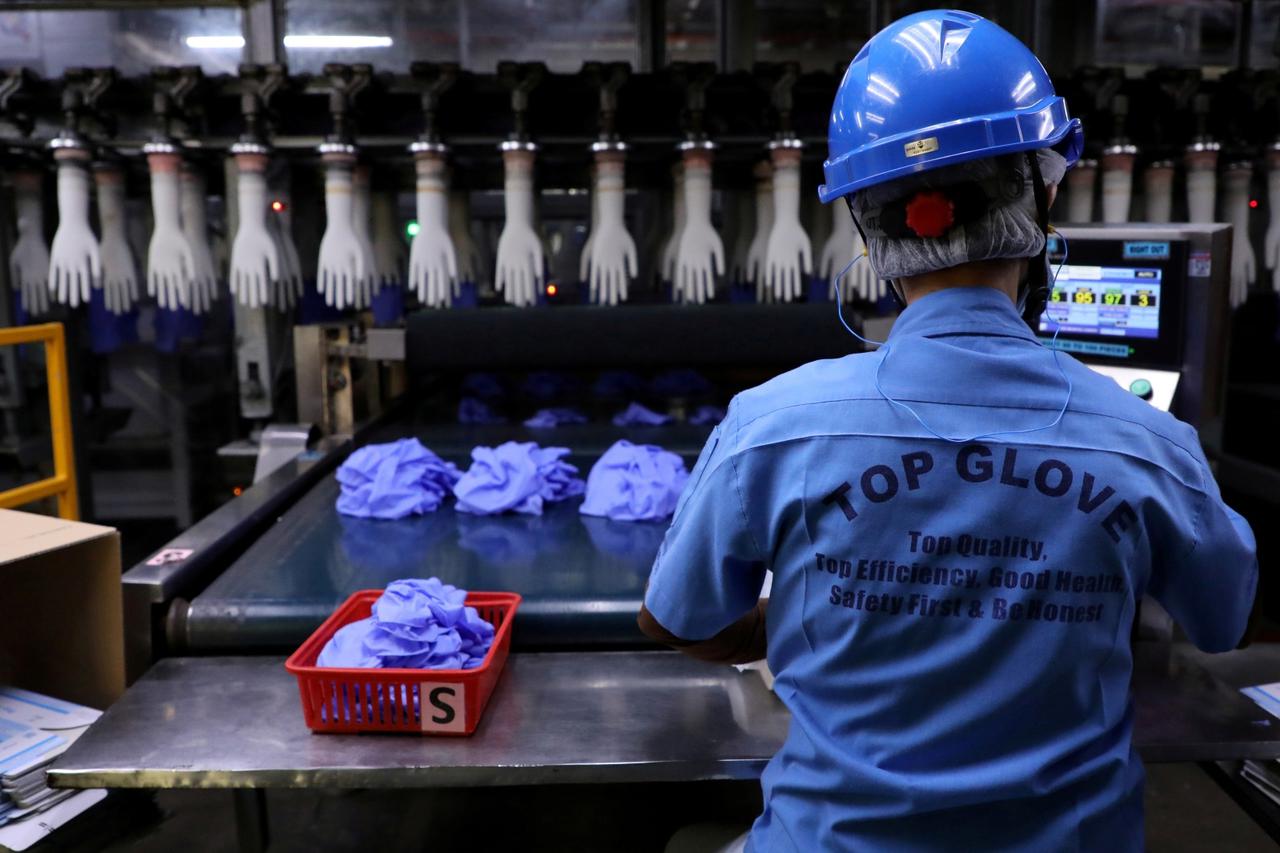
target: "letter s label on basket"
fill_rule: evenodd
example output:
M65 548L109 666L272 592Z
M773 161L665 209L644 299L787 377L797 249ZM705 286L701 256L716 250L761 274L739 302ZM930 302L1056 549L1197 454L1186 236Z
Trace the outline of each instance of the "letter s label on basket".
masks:
M424 731L441 732L464 732L466 715L465 710L465 692L462 684L454 683L439 683L423 682L420 687L420 696L426 699L421 710L421 724Z

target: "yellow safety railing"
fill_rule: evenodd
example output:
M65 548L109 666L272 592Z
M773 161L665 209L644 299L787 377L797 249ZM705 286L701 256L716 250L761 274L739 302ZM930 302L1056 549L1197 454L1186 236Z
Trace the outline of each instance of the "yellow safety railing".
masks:
M0 508L15 508L52 496L57 496L59 517L78 521L79 515L72 437L67 362L64 329L60 322L0 329L0 346L6 346L42 342L45 350L54 469L54 476L9 490L0 492Z

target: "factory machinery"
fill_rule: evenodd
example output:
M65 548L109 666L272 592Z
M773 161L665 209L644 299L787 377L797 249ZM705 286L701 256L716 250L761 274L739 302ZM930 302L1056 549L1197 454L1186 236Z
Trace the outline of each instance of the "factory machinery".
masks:
M106 69L73 69L56 81L12 69L0 87L0 130L12 221L6 313L66 320L84 349L76 374L94 405L89 460L128 458L127 430L106 418L113 396L138 409L143 389L167 391L152 416L167 425L176 482L155 489L188 529L128 574L131 674L171 650L291 649L348 593L407 575L436 575L471 588L515 589L528 596L516 642L532 647L625 646L643 642L632 623L661 526L581 522L568 510L538 519L457 519L450 511L388 526L337 517L332 469L359 443L414 435L464 467L471 447L516 438L569 446L583 471L620 436L664 445L693 461L710 427L686 422L692 411L794 365L859 349L834 319L837 276L862 248L843 205L817 204L827 115L840 70L805 73L786 63L725 75L709 64L675 63L654 74L589 61L577 74L551 74L539 63L502 63L493 75L419 62L406 74L384 74L367 65L327 65L321 75L292 75L281 65L243 65L236 77L206 77L196 68L158 68L147 78L123 79ZM1161 69L1133 78L1116 69L1085 68L1058 84L1087 127L1088 154L1069 175L1057 210L1071 247L1048 315L1065 322L1061 345L1200 428L1232 496L1254 513L1270 509L1274 475L1257 425L1230 421L1232 393L1256 393L1256 383L1227 384L1231 311L1251 300L1268 306L1280 243L1262 214L1280 206L1280 73L1239 71L1209 81L1196 71ZM590 410L593 424L534 433L515 425L458 423L459 400L476 372L490 373L503 393L489 403L516 425L540 405L572 403ZM674 427L618 428L608 418L626 399L591 394L603 371L637 371L649 391L621 390L675 416ZM864 262L845 276L840 295L873 339L887 329L895 304ZM24 399L40 392L33 366L8 352L1 367L7 447L24 448ZM1247 323L1235 342L1231 375L1248 377L1261 336ZM190 432L214 441L221 464L192 475ZM701 381L655 393L664 373L692 370ZM193 513L218 507L192 527Z

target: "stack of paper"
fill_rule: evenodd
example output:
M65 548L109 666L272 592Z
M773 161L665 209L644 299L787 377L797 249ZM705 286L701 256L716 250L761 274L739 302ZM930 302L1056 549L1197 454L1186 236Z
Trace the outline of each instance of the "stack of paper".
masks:
M58 791L47 787L46 768L62 753L101 715L100 711L16 688L0 687L0 847L21 850L105 796L104 792ZM21 827L25 819L38 814L47 814L39 822L40 831L34 834ZM55 824L49 811L65 801L68 807L59 809L60 820ZM78 800L79 809L72 807L72 800Z

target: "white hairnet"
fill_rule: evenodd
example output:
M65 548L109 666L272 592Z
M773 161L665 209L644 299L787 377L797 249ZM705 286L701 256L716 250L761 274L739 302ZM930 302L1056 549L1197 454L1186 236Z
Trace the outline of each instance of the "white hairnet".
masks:
M857 192L852 198L852 212L861 223L865 212L890 203L922 189L939 189L952 185L995 178L1001 169L1013 169L1020 173L1026 183L1026 191L1010 203L992 209L975 220L954 227L938 238L868 236L867 240L869 260L878 277L891 279L921 274L977 261L1001 258L1029 258L1040 254L1045 238L1038 221L1030 167L1023 153L973 161L916 174ZM1064 157L1048 148L1037 151L1042 180L1047 185L1060 183L1067 168Z

